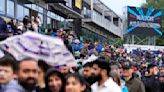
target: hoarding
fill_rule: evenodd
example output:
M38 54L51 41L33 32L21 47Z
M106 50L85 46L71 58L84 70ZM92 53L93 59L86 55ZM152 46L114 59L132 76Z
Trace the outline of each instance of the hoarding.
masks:
M127 30L129 34L140 35L155 36L159 35L162 36L162 11L158 9L150 8L133 7L132 7L127 7L128 17L127 16L128 20L128 30Z

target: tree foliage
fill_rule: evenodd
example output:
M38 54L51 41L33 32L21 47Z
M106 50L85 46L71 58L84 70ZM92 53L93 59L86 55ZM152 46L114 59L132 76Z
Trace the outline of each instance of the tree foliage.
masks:
M147 3L143 4L142 7L147 8L151 7L157 9L161 9L163 13L162 20L162 28L163 36L162 36L157 39L157 41L156 45L160 45L164 46L164 0L147 0Z

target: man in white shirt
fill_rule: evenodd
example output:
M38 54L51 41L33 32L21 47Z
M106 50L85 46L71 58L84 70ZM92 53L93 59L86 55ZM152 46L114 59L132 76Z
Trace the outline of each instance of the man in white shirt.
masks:
M95 62L94 60L93 66L95 78L97 79L97 82L95 83L91 86L92 90L92 92L122 92L120 87L114 82L112 78L109 77L110 70L110 66L108 62L101 60L96 60Z

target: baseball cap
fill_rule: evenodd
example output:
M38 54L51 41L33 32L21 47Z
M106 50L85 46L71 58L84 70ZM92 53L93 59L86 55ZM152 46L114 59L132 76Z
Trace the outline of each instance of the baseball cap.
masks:
M125 69L129 69L133 68L133 64L129 61L126 61L122 62L122 68Z

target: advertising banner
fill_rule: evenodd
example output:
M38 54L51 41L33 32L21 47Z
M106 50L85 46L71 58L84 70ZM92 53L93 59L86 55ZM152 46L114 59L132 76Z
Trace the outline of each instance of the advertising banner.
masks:
M162 36L162 11L157 9L152 8L148 8L134 7L128 7L127 11L128 13L128 30L127 30L129 34L139 35L143 34L142 35L152 36L156 36L158 35Z

